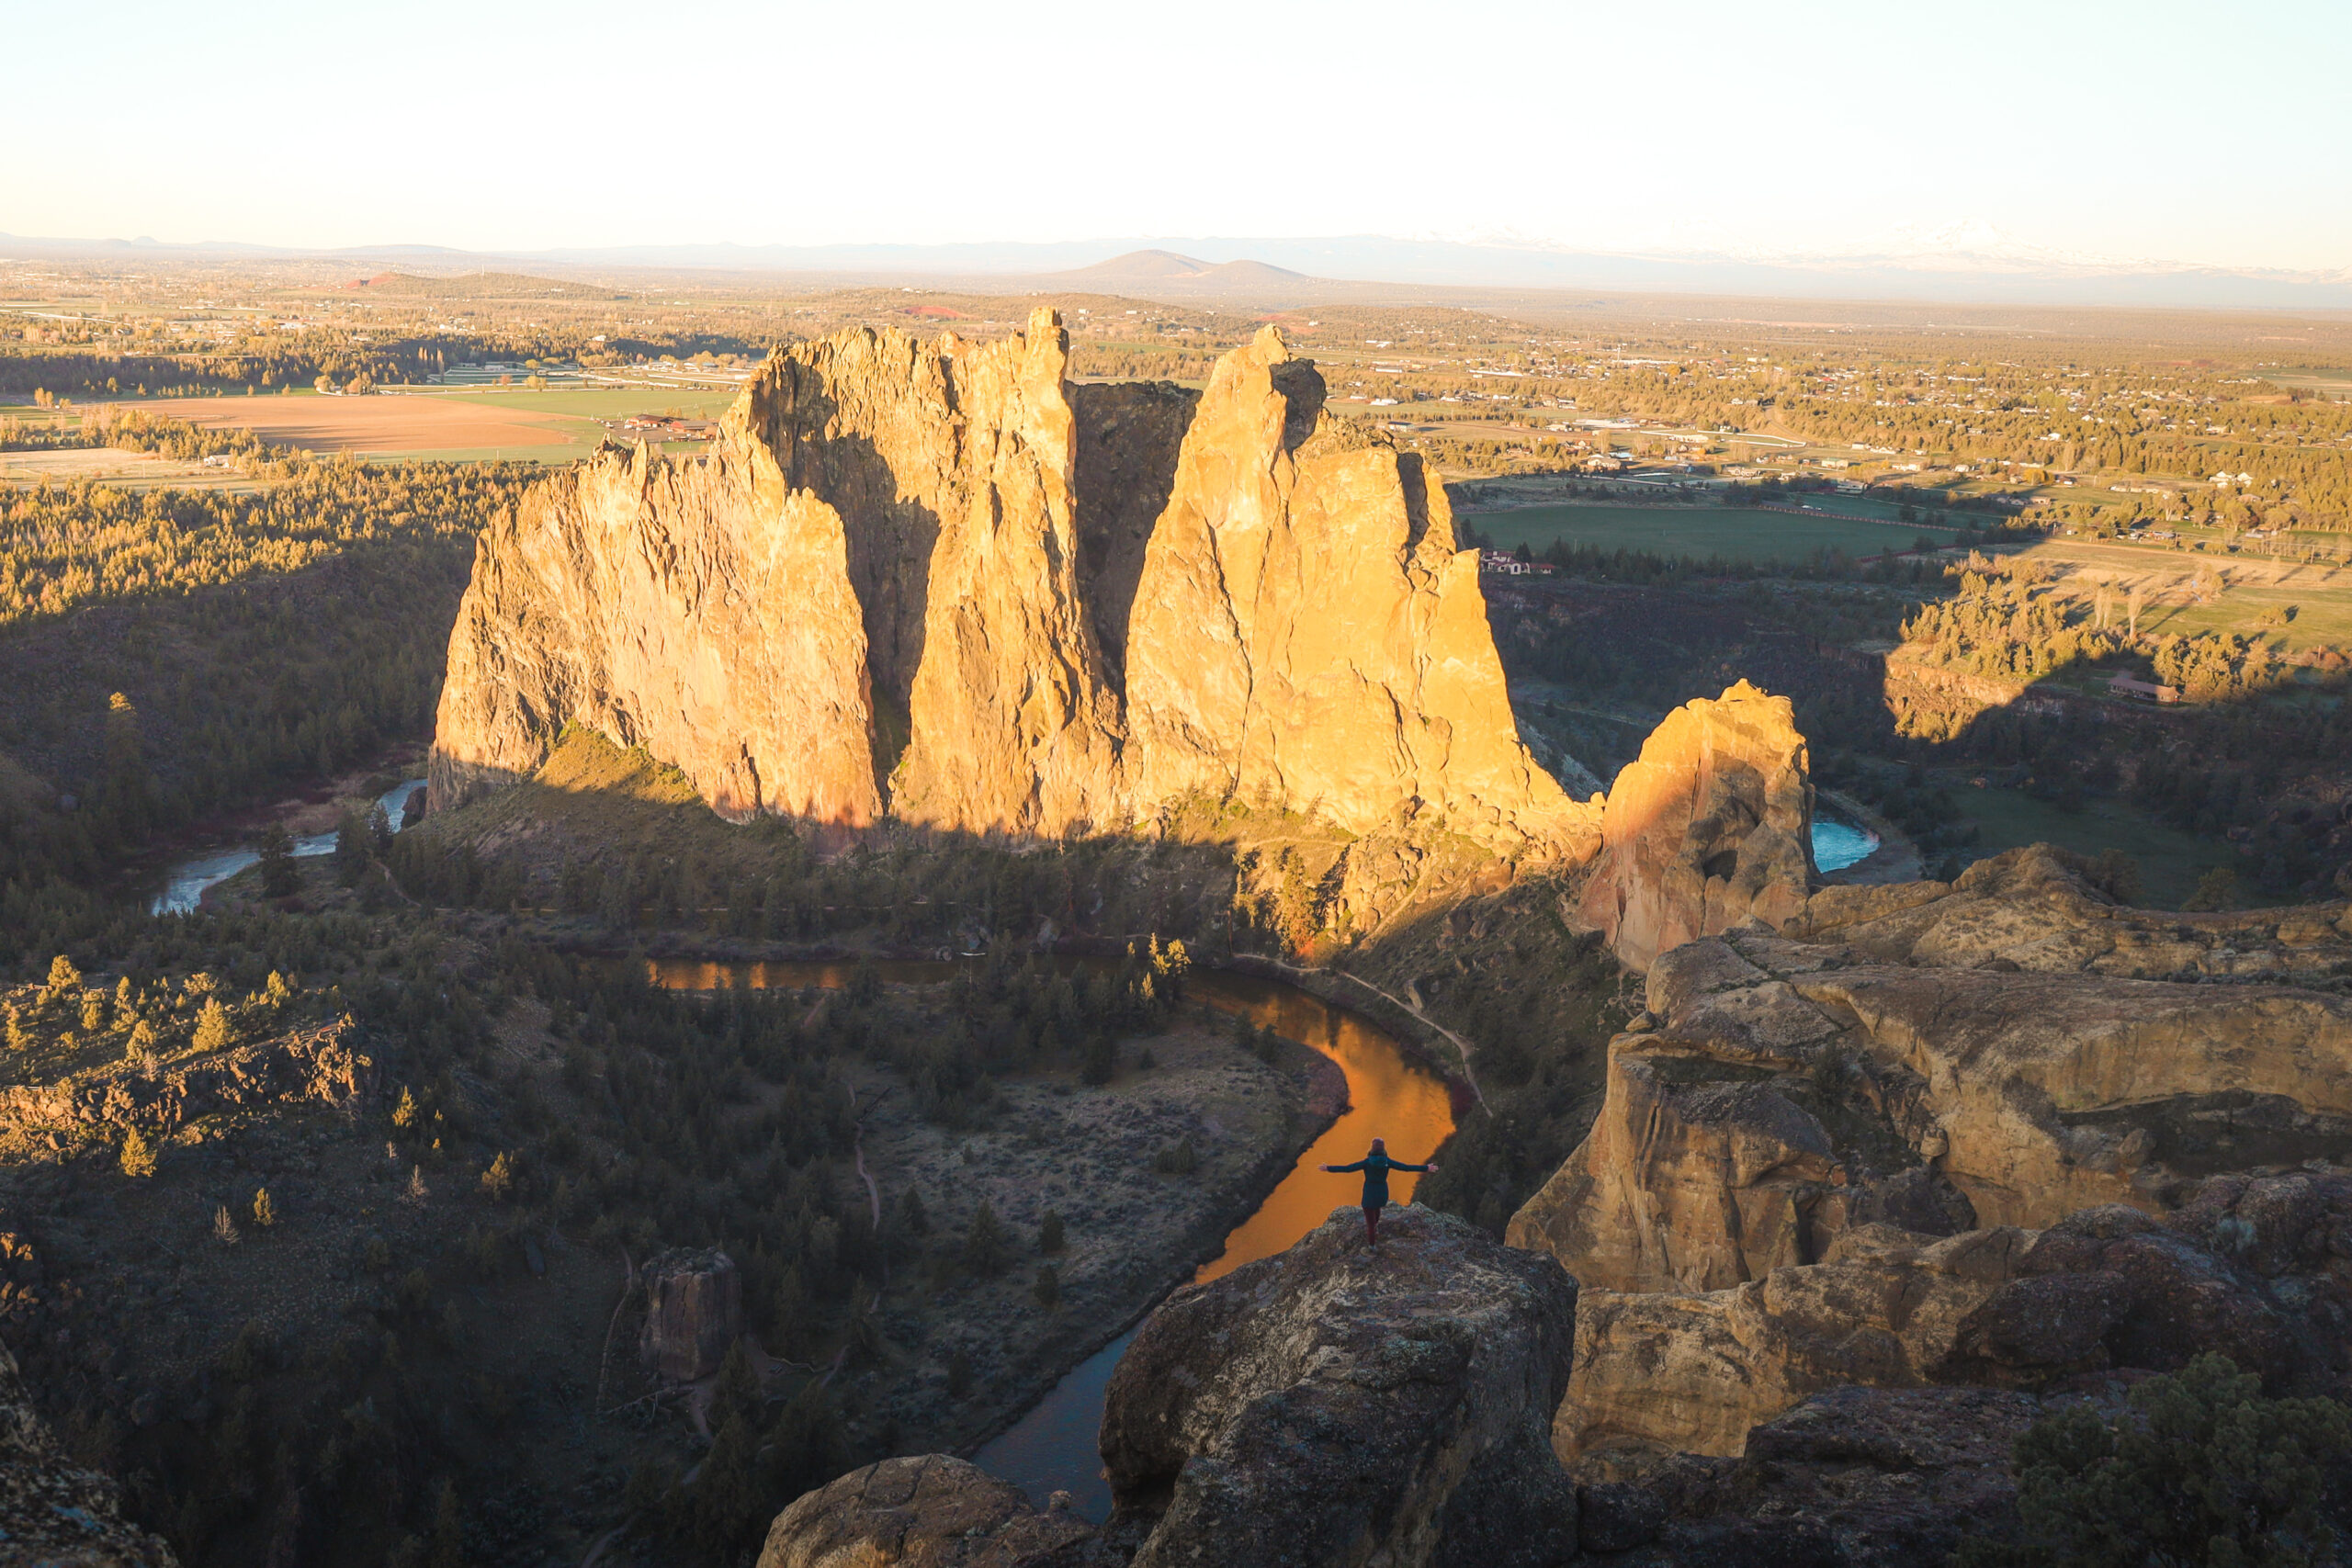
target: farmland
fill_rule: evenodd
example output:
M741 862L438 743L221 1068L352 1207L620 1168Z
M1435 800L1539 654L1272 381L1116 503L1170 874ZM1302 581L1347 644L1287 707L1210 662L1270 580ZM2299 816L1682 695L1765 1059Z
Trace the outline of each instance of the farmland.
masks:
M276 397L154 399L129 406L211 427L249 429L266 442L324 454L349 451L364 457L477 460L496 458L560 463L583 456L613 433L604 422L640 412L671 412L707 418L732 400L731 391L593 389L582 390L435 392L329 397L306 392Z

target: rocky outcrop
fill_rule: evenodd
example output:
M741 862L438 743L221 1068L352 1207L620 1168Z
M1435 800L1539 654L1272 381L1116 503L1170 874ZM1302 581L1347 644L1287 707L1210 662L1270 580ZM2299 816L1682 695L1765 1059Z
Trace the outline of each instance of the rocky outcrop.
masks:
M1666 1451L1739 1455L1751 1427L1824 1391L1852 1385L1883 1389L1950 1384L2041 1389L2112 1369L2177 1372L2199 1352L2220 1351L2277 1390L2337 1388L2346 1371L2352 1266L2327 1259L2274 1284L2184 1230L2120 1205L2082 1211L2039 1233L2002 1226L1936 1239L1874 1224L1840 1235L1821 1263L1778 1268L1764 1279L1718 1292L1627 1293L1585 1289L1580 1303L1576 1368L1553 1433L1562 1457L1596 1474L1640 1469ZM2352 1211L2352 1178L2329 1181L2336 1209L2312 1211L2311 1227L2326 1235Z
M1640 970L1672 947L1755 920L1775 929L1804 908L1814 873L1811 852L1812 798L1805 742L1795 728L1791 703L1740 681L1716 699L1697 699L1672 712L1645 742L1638 760L1620 772L1609 795L1601 825L1602 848L1577 903L1580 918L1603 933L1623 962Z
M1117 1509L1112 1529L1144 1531L1136 1567L1296 1568L1364 1562L1546 1568L1575 1551L1575 1500L1545 1439L1566 1379L1576 1314L1576 1285L1548 1258L1501 1247L1459 1219L1411 1205L1393 1212L1377 1255L1365 1250L1357 1212L1346 1209L1289 1250L1170 1299L1146 1324L1113 1374L1101 1444Z
M34 1407L13 1355L0 1346L0 1563L34 1568L172 1568L176 1560L164 1541L123 1519L119 1484L108 1475L70 1463Z
M2207 1175L2327 1156L2352 1136L2352 999L2278 986L2185 986L2088 974L1935 968L1876 962L1856 948L1789 941L1749 931L1684 945L1652 966L1646 1013L1610 1045L1609 1089L1590 1135L1511 1222L1512 1241L1550 1250L1584 1282L1621 1290L1713 1290L1784 1264L1815 1261L1840 1228L1873 1217L1924 1230L1991 1224L2044 1225L2079 1208L2117 1201L2158 1213L2178 1206Z
M639 1339L640 1359L661 1377L683 1383L714 1374L741 1332L741 1292L740 1273L723 1249L666 1251L648 1259L641 1271L649 1303Z
M984 345L864 329L778 353L749 384L707 458L607 450L542 486L485 534L452 642L429 778L436 811L538 768L567 725L584 725L683 771L713 808L738 821L763 812L855 829L888 817L936 829L1028 839L1104 829L1202 793L1313 815L1358 833L1426 818L1497 849L1573 852L1591 825L1519 744L1470 554L1457 551L1442 485L1381 438L1323 414L1320 378L1270 330L1221 362L1205 396L1161 387L1072 387L1059 319L1038 310L1025 333Z
M309 1102L326 1109L349 1110L373 1087L377 1072L355 1021L346 1017L164 1064L152 1072L131 1060L117 1061L48 1083L19 1085L0 1090L0 1134L17 1133L69 1134L99 1127L136 1128L147 1134L169 1134L201 1116Z
M1184 441L1171 494L1149 540L1131 616L1126 654L1130 781L1139 807L1198 794L1305 809L1358 833L1389 826L1425 809L1480 839L1499 841L1555 837L1580 815L1520 743L1477 584L1476 556L1458 549L1444 490L1416 456L1399 452L1325 412L1322 378L1269 326L1248 346L1220 359Z
M1952 884L1937 881L1820 889L1780 930L1805 942L1838 945L1882 964L2150 979L2280 981L2311 986L2337 986L2352 969L2352 929L2343 904L2208 913L2176 913L2119 906L2086 884L2084 859L2049 845L2031 845L1975 863Z
M1576 1373L1554 1433L1563 1454L1602 1469L1674 1450L1736 1456L1750 1427L1826 1389L1967 1383L2032 1389L2111 1369L2173 1371L2199 1349L2220 1349L2275 1387L2337 1387L2352 1355L2352 1179L2328 1163L2352 1144L2352 999L2275 982L2285 962L2262 968L2265 983L2197 984L2126 976L2162 939L2204 955L2324 952L2336 925L2320 909L2191 919L2118 908L2091 891L2072 858L2039 848L1983 862L1957 883L1823 889L1774 933L1756 922L1671 949L1650 964L1644 1010L1611 1045L1605 1096L1588 1138L1510 1222L1510 1241L1554 1255L1583 1284ZM2219 978L2193 958L2167 953L2151 961L2159 973Z
M1849 1387L1818 1394L1747 1434L1743 1456L1736 1459L1685 1455L1649 1470L1640 1484L1594 1482L1581 1489L1588 1529L1598 1516L1623 1521L1611 1568L1790 1568L1793 1563L1841 1568L1911 1568L1947 1562L1964 1540L2008 1540L2018 1529L2012 1453L2017 1439L2057 1402L2014 1392L1961 1387L1892 1391ZM2103 1387L2094 1396L2102 1409L2118 1406L2120 1390Z
M794 1501L772 1523L756 1568L1088 1568L1109 1560L1093 1551L1095 1532L1073 1514L1060 1507L1041 1513L1031 1508L1018 1489L963 1461L942 1454L889 1459L851 1472Z

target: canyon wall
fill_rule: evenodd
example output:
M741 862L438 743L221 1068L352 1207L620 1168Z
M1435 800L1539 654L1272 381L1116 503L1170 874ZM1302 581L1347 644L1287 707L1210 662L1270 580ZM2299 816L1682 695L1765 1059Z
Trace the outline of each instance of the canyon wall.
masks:
M1442 488L1415 457L1323 412L1322 380L1271 328L1220 361L1205 395L1154 385L1073 386L1059 319L1040 310L1024 333L988 345L860 329L773 355L727 415L709 456L683 459L611 448L544 485L484 536L453 640L430 775L435 810L531 773L567 725L586 725L682 770L714 809L738 821L763 812L858 829L883 819L1001 837L1046 837L1113 828L1198 795L1304 813L1359 832L1430 818L1501 852L1589 840L1591 808L1570 802L1518 740L1471 554L1457 549Z

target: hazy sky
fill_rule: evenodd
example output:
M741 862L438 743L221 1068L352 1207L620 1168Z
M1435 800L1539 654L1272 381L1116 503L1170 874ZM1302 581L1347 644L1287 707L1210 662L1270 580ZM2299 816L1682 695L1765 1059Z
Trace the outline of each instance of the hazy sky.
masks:
M396 4L6 3L0 232L323 245L416 242L492 250L630 243L1035 241L1134 235L1510 234L1596 248L1835 249L1908 226L1979 220L2035 245L2103 254L2303 268L2352 266L2352 137L2345 130L2352 0L2244 3L1595 5L1484 0L938 4L402 0Z

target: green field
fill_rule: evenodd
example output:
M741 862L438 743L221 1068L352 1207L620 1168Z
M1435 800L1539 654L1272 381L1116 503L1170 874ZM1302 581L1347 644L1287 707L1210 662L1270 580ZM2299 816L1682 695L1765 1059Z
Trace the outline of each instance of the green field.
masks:
M416 394L442 400L470 402L496 408L562 414L588 420L626 417L645 412L662 413L673 411L683 417L710 418L726 410L738 394L733 390L650 387L597 388L571 390L492 390L485 389Z
M1660 555L1702 558L1714 557L1748 561L1792 561L1833 547L1856 556L1911 547L1917 536L1955 539L1957 531L1921 525L1880 523L1859 517L1804 516L1752 508L1717 506L1655 506L1565 503L1470 515L1464 518L1498 547L1510 549L1523 543L1539 554L1559 540L1607 549L1626 548Z
M1962 856L1988 855L2032 842L2049 842L2090 856L2113 847L2133 857L2139 864L2144 887L2139 902L2145 908L2177 909L2207 868L2226 864L2239 869L2244 886L2248 872L2230 848L2154 823L2115 803L2098 801L2073 814L2012 788L1973 788L1964 778L1951 779L1949 788L1961 815L1980 826L1981 841Z

